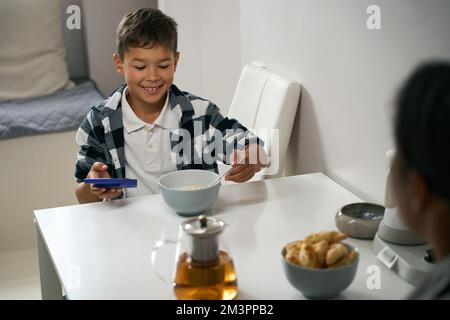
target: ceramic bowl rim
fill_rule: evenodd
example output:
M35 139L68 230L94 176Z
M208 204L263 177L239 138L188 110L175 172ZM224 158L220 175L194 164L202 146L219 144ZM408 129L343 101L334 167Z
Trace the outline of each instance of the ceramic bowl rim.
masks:
M172 187L165 185L161 182L162 179L168 176L177 174L180 172L200 172L198 171L204 172L208 172L208 174L212 174L216 175L216 179L220 175L214 172L205 170L197 169L187 169L185 170L178 170L169 172L162 175L158 180L159 187L168 190L178 192L193 192L207 190L211 189L219 185L220 187L221 183L220 181L217 183L211 186L205 186L204 188L191 190L185 189L179 189L179 187Z
M346 204L339 208L339 209L336 214L336 218L339 218L339 216L344 216L359 221L369 222L378 223L383 219L384 215L384 210L382 214L378 215L377 214L377 219L369 219L362 217L356 217L346 214L343 210L344 208L356 205L365 205L383 208L386 209L385 207L379 204L371 202L365 202L361 201L363 202L354 202Z

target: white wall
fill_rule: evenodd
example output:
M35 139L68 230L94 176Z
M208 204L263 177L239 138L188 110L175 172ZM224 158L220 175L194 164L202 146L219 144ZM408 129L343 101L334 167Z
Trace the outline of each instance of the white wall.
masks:
M270 68L296 77L303 85L301 112L297 116L289 152L289 173L296 174L317 171L322 171L367 200L383 203L386 164L385 151L392 146L391 127L392 102L398 87L413 67L422 60L437 57L450 58L450 1L446 0L374 0L280 0L276 1L242 0L240 4L242 53L242 64L252 60L261 60ZM374 3L381 7L382 30L369 31L366 26L366 7Z
M184 90L210 100L219 106L223 113L227 114L240 73L240 31L239 0L160 0L157 5L162 11L176 20L178 24L180 60L175 77L175 84Z
M95 80L99 89L104 95L108 95L121 84L123 83L123 78L117 74L114 65L112 56L116 49L115 39L117 26L124 14L136 9L143 7L156 7L156 0L83 0L83 13L82 22L85 32L89 69L91 78Z

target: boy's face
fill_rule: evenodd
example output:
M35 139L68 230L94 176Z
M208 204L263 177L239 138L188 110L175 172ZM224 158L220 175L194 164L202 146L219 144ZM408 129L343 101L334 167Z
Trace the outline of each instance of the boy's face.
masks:
M123 62L117 54L114 55L114 60L118 73L123 75L128 86L128 91L132 99L136 102L144 106L158 107L162 108L165 102L165 96L173 82L174 75L179 57L179 53L174 54L172 51L167 49L163 46L156 46L152 48L142 48L130 47L124 54Z

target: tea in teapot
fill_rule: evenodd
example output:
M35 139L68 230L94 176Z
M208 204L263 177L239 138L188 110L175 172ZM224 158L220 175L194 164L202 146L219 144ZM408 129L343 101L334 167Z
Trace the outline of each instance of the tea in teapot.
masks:
M179 299L186 300L230 300L236 297L238 289L237 278L232 259L221 238L222 233L225 228L225 223L221 220L216 218L203 216L202 215L183 222L180 226L180 240L177 241L177 249L175 274L173 284L175 296Z

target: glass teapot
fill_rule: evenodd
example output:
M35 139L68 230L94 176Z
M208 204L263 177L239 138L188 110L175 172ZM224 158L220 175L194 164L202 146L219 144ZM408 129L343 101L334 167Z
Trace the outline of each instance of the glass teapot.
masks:
M152 264L159 277L168 282L157 272L156 265L156 259L158 250L163 246L170 243L177 245L175 261L176 265L174 278L172 282L175 295L178 299L187 300L230 300L236 297L238 289L237 279L232 259L226 246L222 238L222 234L225 228L225 222L217 218L200 215L200 216L182 222L179 227L179 236L177 241L166 239L157 242L152 252Z

